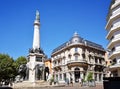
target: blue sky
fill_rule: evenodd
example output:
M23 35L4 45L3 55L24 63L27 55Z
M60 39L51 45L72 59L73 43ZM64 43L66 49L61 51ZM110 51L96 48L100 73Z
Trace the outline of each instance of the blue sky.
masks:
M110 0L63 0L0 0L0 53L4 53L8 54L15 59L19 57L20 56L27 56L28 54L28 49L32 47L33 37L33 33L34 29L33 28L33 24L35 17L36 10L39 10L40 14L40 20L41 24L40 33L41 47L44 51L47 56L50 57L52 50L70 39L73 35L76 30L82 38L86 39L99 44L103 46L106 50L107 41L105 37L107 33L105 29L107 12L108 12L108 8L110 3Z

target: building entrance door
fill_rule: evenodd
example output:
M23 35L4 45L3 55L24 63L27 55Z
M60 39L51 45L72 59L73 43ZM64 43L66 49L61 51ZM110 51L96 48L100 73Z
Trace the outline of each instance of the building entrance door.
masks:
M80 69L79 68L75 68L74 72L75 78L75 82L79 82L80 74Z

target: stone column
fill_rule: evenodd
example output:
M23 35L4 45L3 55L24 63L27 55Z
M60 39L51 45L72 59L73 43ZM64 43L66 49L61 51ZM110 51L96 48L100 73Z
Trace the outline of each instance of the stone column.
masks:
M68 71L66 74L66 78L68 78L70 83L70 74Z
M101 75L101 83L103 80L103 72Z
M64 76L62 72L61 75L62 73L62 80L64 80Z
M97 73L97 82L99 82L99 73Z
M60 73L58 71L58 80L60 80Z
M100 63L99 59L100 60L98 57L97 61L98 65Z
M74 71L72 71L71 74L72 74L73 82L74 84L75 80Z

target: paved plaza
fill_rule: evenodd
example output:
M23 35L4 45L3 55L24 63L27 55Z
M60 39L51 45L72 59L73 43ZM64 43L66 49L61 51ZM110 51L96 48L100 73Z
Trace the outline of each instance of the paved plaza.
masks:
M98 84L94 87L85 86L81 87L79 83L74 84L72 87L71 85L63 87L52 87L51 89L104 89L102 84ZM49 87L45 89L49 89L51 88ZM44 88L43 87L43 89L44 89Z
M72 85L66 86L48 86L40 87L42 86L34 87L22 87L22 86L18 88L12 88L15 89L104 89L103 86L103 84L98 84L94 87L85 86L81 87L79 83L75 83L75 85L74 83L72 87Z

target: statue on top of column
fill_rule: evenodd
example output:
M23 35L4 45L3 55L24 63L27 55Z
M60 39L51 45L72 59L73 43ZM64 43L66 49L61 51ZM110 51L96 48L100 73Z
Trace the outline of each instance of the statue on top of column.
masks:
M38 10L36 10L36 20L40 21L38 20L40 20L40 15Z

